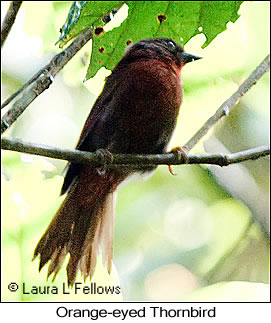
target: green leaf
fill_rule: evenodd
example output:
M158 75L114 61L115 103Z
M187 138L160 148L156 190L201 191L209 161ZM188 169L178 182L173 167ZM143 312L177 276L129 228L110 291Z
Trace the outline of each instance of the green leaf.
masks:
M113 9L119 6L123 2L119 1L75 1L72 5L69 12L66 20L64 24L60 30L61 31L61 35L57 42L58 42L60 47L62 47L70 40L76 36L85 29L90 28L93 23L98 22L102 23L101 19Z
M87 72L86 79L93 77L101 67L112 70L122 56L126 47L131 41L136 42L144 38L163 37L169 37L185 44L194 36L200 33L204 33L206 37L206 41L202 47L205 47L220 33L226 29L226 24L230 21L234 22L238 17L237 13L242 1L215 1L184 1L180 2L176 1L132 1L127 2L129 9L127 18L119 27L105 33L97 34L93 34L93 45L91 57L91 63Z
M220 33L226 30L226 26L228 22L235 22L239 18L238 11L243 1L202 1L201 11L199 18L199 27L202 27L202 31L206 37L206 40L202 47L204 48L211 43L212 40Z
M66 22L62 28L62 34L60 38L60 42L61 46L83 30L93 25L94 29L93 36L93 44L91 56L91 63L87 72L86 79L93 77L101 67L112 70L123 55L125 49L130 42L136 42L142 39L157 37L168 37L185 44L194 36L201 33L205 34L206 40L202 47L206 47L220 33L226 30L227 23L236 21L239 17L238 12L240 6L243 1L125 1L129 8L128 13L128 17L123 21L121 25L107 32L103 30L103 23L101 19L104 15L109 13L112 9L120 6L124 2L110 1L78 1L73 3Z

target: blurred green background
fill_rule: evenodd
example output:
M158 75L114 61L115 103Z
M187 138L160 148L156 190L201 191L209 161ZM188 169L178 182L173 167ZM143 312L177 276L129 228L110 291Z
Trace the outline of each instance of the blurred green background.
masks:
M22 288L23 281L29 290L34 285L60 286L66 281L64 265L54 283L46 280L46 268L38 273L38 261L31 262L34 248L62 200L59 195L63 179L61 175L66 162L12 152L2 151L2 296L4 301L50 301L59 300L82 301L143 301L222 300L255 301L269 300L266 285L269 281L269 241L268 236L269 198L269 157L223 168L195 166L175 166L174 171L178 176L171 176L166 166L160 166L150 180L131 182L119 190L115 222L114 253L114 269L112 275L108 275L99 262L93 280L98 285L121 286L122 294L114 295L50 295L24 294ZM205 49L200 49L205 40L203 35L196 36L185 46L185 50L204 56L202 60L186 66L183 71L184 100L175 134L171 142L171 147L184 144L194 133L237 88L240 84L269 53L270 2L265 1L243 3L239 12L241 16L235 24L229 23L226 31L221 34ZM92 43L88 43L57 76L53 85L33 102L6 134L27 141L61 147L73 148L91 107L102 88L104 76L110 73L103 68L96 77L83 84ZM72 2L36 2L24 2L2 52L2 96L4 100L52 58L60 50L54 45L58 37L58 31L65 19ZM219 123L195 148L192 152L234 152L269 143L269 72L249 91L230 115ZM19 291L11 293L6 286L11 282L19 283ZM9 3L1 1L3 18ZM227 286L220 282L235 281Z

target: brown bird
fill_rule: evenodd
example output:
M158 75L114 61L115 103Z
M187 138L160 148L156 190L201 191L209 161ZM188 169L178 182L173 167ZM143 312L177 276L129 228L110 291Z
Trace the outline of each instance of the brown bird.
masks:
M102 92L93 106L84 126L76 149L86 151L94 152L98 150L105 150L110 153L143 154L153 154L164 153L174 130L183 95L182 84L180 74L182 67L187 63L201 58L184 52L183 48L172 40L167 38L155 38L140 41L128 47L125 54L107 79ZM114 193L120 183L136 171L130 167L115 169L107 169L101 170L89 165L70 163L62 187L61 194L67 193L66 197L38 244L34 252L34 258L40 254L40 261L39 270L50 260L48 272L48 277L54 272L54 278L60 269L65 257L69 253L70 257L67 267L68 284L73 285L75 281L77 272L80 269L84 279L93 275L95 269L97 253L101 254L103 263L110 274L112 264L113 244ZM150 167L138 171L142 173L156 168Z

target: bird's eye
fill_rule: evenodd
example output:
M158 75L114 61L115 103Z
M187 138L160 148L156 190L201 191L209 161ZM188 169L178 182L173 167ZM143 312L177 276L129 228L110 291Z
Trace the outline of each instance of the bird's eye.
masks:
M168 47L170 48L174 48L175 46L175 44L171 41L168 42Z

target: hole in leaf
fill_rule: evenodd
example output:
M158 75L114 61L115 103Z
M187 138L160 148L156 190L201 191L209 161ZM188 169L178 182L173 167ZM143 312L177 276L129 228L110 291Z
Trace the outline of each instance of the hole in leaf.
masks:
M168 18L164 15L158 15L157 18L160 24L161 24Z
M126 45L128 46L132 43L132 39L131 41L130 39L126 41Z
M103 53L105 49L104 47L100 47L99 50L100 53Z
M102 27L98 27L96 28L95 28L94 32L96 36L100 36L99 35L104 33L104 29Z

